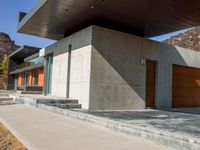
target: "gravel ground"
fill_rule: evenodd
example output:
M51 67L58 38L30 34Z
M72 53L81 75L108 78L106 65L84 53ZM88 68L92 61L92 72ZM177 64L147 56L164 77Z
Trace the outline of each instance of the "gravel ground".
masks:
M6 128L5 127L4 125L0 123L0 150L27 150L22 144L22 143L15 138L10 131Z

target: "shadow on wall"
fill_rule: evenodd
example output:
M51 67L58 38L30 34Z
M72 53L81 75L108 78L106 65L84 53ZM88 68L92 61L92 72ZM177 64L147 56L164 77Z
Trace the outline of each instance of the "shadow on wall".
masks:
M157 105L158 101L172 101L171 98L169 99L169 94L172 95L172 64L179 64L185 66L187 66L186 62L176 47L162 43L152 41L121 33L122 35L118 33L113 35L113 31L109 32L103 32L103 30L101 34L97 32L93 35L95 40L93 42L92 59L91 80L90 105L93 110L99 109L110 110L123 110L141 109L145 108L146 90L146 65L141 64L141 58L145 58L148 60L155 60L158 62L157 71L156 87L156 91ZM166 87L169 91L164 91Z
M52 54L53 52L54 56L58 56L63 54L67 52L68 52L69 45L71 45L72 51L85 47L91 45L92 26L91 28L91 26L87 28L86 28L63 39L49 46L45 49L45 55Z

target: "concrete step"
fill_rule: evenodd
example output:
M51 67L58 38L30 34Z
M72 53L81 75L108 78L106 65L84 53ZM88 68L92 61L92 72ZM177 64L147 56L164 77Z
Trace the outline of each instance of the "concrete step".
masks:
M21 91L17 93L24 94L42 94L42 91Z
M0 97L0 102L3 101L13 101L13 98L9 97Z
M81 108L81 104L67 103L69 104L49 104L51 103L47 104L47 105L60 108L65 109L80 109Z
M65 99L61 100L53 100L47 99L49 100L45 99L39 99L38 98L37 103L44 104L70 104L68 103L73 104L78 104L78 100L72 100L68 99L70 100Z
M5 93L0 93L0 97L9 97L9 94Z
M0 101L0 106L3 105L10 105L17 104L13 101Z

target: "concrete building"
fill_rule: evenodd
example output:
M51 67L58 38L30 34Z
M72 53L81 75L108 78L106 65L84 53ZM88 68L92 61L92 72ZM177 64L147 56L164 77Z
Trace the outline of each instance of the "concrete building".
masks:
M20 91L23 93L25 93L42 94L44 78L44 60L43 58L39 58L39 48L27 46L23 46L18 49L9 55L9 63L8 88L11 90L15 90Z
M157 0L153 2L149 0L143 2L139 0L122 0L117 1L111 0L94 1L88 0L80 1L56 0L40 0L36 6L27 14L21 13L17 32L60 40L54 44L47 47L40 52L40 57L45 57L44 84L44 94L48 95L78 99L83 109L98 110L130 110L148 108L146 107L161 109L176 107L200 107L200 52L169 45L163 43L152 41L143 37L150 37L194 26L200 23L198 14L200 2L196 0L192 3L186 0L181 1L163 1Z

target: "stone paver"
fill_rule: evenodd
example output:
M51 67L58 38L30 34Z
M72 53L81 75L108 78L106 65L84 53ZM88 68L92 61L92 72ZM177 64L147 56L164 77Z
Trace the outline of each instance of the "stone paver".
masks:
M168 111L154 110L134 111L117 111L119 112L112 111L114 112L110 111L89 112L89 114L106 118L127 124L136 126L141 127L148 129L153 129L157 130L164 131L182 136L186 136L197 139L200 139L200 109L198 108L190 108L188 109L175 109Z
M88 123L73 119L69 118L65 118L55 114L31 107L30 106L17 104L17 105L4 106L0 106L0 120L30 149L49 150L67 150L65 149L74 150L169 150L169 148L149 142L140 138L135 138L127 136L123 134L115 133L109 130Z

